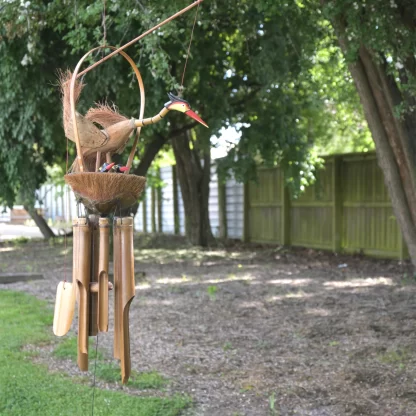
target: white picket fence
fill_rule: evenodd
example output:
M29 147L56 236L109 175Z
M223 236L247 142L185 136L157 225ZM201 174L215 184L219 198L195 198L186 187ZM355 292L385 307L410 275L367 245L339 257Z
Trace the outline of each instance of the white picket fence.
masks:
M38 200L37 207L42 208L46 219L56 221L71 222L77 215L77 206L74 194L67 185L59 186L45 183L38 192ZM244 198L243 185L233 180L228 180L226 184L226 194L227 234L229 238L241 239L243 235L243 202ZM173 182L172 166L160 168L160 174L163 185L161 189L162 200L161 207L161 220L163 233L174 234ZM215 164L211 170L211 176L209 202L209 213L212 231L215 236L219 236L218 178ZM151 188L146 186L146 199L140 205L134 221L136 231L143 232L143 209L146 208L146 220L148 233L152 228L151 223L152 219L151 212ZM183 202L179 185L178 186L178 196L179 226L180 234L184 235L185 231L184 211ZM156 223L159 222L157 208L156 210Z

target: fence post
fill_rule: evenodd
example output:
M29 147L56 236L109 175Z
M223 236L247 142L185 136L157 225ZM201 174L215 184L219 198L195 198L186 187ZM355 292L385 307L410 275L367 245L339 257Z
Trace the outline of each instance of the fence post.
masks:
M342 180L342 156L334 156L333 159L332 191L333 197L333 216L332 214L333 236L332 240L333 242L333 252L340 252L342 249L342 203L343 199Z
M243 241L245 242L249 242L250 240L250 229L249 231L250 224L249 220L250 212L249 188L249 183L247 180L244 184L244 201L243 216L244 220L243 225Z
M176 235L180 234L180 222L179 213L178 192L178 187L177 174L176 165L172 165L172 175L173 197L173 202L174 224L174 232Z
M291 246L291 221L290 198L290 193L288 187L286 186L284 173L281 167L277 168L280 172L281 196L281 241L282 245L287 246Z
M156 191L154 187L151 187L151 231L152 233L156 233Z
M163 232L163 226L162 209L162 205L163 203L162 198L163 192L162 194L161 179L161 175L160 166L157 170L157 173L159 181L159 186L156 191L157 193L157 198L158 228L158 232L161 233Z
M226 183L222 182L218 177L218 196L219 218L219 237L226 240L228 232L227 224L226 189Z

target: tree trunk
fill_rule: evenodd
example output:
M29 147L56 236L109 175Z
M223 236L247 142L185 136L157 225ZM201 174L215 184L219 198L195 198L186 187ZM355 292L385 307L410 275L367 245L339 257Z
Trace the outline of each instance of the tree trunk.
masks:
M38 227L43 235L45 239L48 239L56 237L56 236L53 231L48 225L43 216L38 213L34 206L24 205L25 210L27 211Z
M203 150L203 165L200 161L200 153L193 142L190 146L191 138L191 132L188 131L174 138L172 142L176 163L177 174L181 190L184 205L185 217L185 225L186 235L189 242L195 245L206 246L213 244L215 240L212 234L209 217L208 205L209 195L210 171L211 164L209 148Z
M357 61L349 66L352 75L362 103L364 111L375 145L379 165L383 172L385 181L392 203L394 212L408 249L413 264L416 268L416 171L414 147L413 143L416 139L416 131L410 126L415 126L415 116L413 112L408 112L398 119L394 114L394 107L406 100L400 91L394 79L386 73L386 68L377 62L374 55L365 46L361 46L359 52ZM335 22L339 43L344 52L348 49L345 27L342 21Z

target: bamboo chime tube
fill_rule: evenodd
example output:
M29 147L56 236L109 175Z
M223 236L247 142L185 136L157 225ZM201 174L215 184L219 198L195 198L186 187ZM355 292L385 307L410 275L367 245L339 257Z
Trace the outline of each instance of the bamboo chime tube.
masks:
M131 217L115 218L115 233L117 236L117 241L115 240L114 250L115 256L117 254L117 264L115 263L114 268L115 275L116 291L115 296L117 305L115 309L116 316L115 333L115 338L118 338L118 343L115 342L115 357L120 359L122 383L127 383L131 372L130 347L129 326L129 311L131 302L135 295L134 268L133 231L133 220Z
M99 284L98 293L98 330L101 332L108 332L108 326L109 284L108 278L109 258L109 222L108 218L99 218L99 259L98 270L99 274L98 279Z
M120 307L121 303L120 299L121 291L120 260L120 251L121 247L120 240L120 229L117 225L117 219L115 219L113 227L113 265L114 287L114 358L120 359L120 327L121 323L120 318Z
M91 292L90 288L91 284L99 281L99 235L98 222L99 218L95 215L89 215L89 224L91 236L90 252L91 262L90 280L90 284L88 288L89 296L89 336L96 336L98 333L98 293Z
M91 236L90 228L86 218L79 218L78 221L78 256L76 268L74 272L76 279L78 290L78 365L81 370L86 371L88 370L88 343L89 321L89 290L91 265L90 258Z
M127 383L131 372L130 346L129 325L129 313L130 305L135 295L134 266L133 233L133 218L130 217L122 219L121 229L122 275L122 305L123 319L122 334L121 365L122 383Z

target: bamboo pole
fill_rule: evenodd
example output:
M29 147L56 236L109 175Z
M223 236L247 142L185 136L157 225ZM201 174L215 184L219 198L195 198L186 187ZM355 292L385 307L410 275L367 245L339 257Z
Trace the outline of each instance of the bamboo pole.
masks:
M114 357L120 360L121 373L122 383L127 383L131 372L130 346L129 325L129 310L131 302L135 295L134 268L133 233L133 218L129 217L115 218L114 225L114 279L115 301L115 316L114 339Z
M99 265L98 269L99 273L98 304L98 328L100 332L108 332L108 308L109 298L108 294L109 290L108 274L109 264L109 222L108 218L99 218Z
M77 245L78 249L78 260L76 270L76 278L78 290L78 360L77 360L80 370L84 371L88 371L88 332L89 320L88 311L89 295L88 297L90 278L90 253L91 235L89 226L86 218L78 218L78 225L79 240Z
M120 218L120 227L121 231L120 235L121 249L121 278L122 282L121 301L121 319L122 317L120 351L122 383L126 384L130 376L131 370L130 345L129 326L129 313L130 305L135 295L134 266L133 233L133 218L129 217Z
M92 283L99 282L99 258L100 248L99 246L100 240L98 224L99 218L95 215L89 215L89 224L91 236L90 249L91 262L90 267L90 284ZM96 336L98 333L98 293L94 293L89 290L89 336Z
M120 238L120 227L118 226L118 222L119 218L114 218L113 233L113 260L114 292L114 350L113 354L115 359L120 359L120 337L121 315L120 308L121 310L121 305L120 294L121 296L120 256L121 245Z

